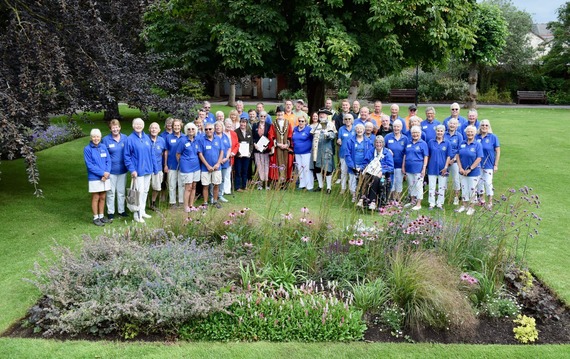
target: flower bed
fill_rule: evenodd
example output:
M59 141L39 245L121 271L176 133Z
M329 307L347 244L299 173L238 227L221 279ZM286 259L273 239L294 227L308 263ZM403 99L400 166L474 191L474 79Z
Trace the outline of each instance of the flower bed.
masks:
M60 248L57 253L58 261L36 268L34 282L45 297L30 312L26 324L46 335L115 334L127 339L154 333L191 340L210 340L341 341L375 337L373 333L381 330L395 339L421 340L433 332L445 340L469 342L486 323L509 321L511 339L515 340L513 321L520 313L537 319L538 339L525 318L524 339L541 341L541 325L568 320L567 310L535 300L536 281L528 271L523 270L526 242L538 234L539 216L534 212L541 202L527 187L502 195L491 211L479 211L475 217L464 217L457 214L418 217L396 205L378 212L375 222L367 225L361 221L344 228L335 227L324 218L314 218L305 206L296 213L261 216L248 209L225 211L198 210L189 214L164 216L161 230L130 228L125 233L109 235L96 240L89 239L79 255Z

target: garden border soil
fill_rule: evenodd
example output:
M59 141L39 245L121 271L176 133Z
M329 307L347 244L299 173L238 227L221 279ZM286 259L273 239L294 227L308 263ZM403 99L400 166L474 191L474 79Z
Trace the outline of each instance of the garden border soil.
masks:
M441 331L430 329L425 329L414 333L405 332L399 337L393 336L386 325L367 323L368 327L365 333L364 342L424 342L448 344L454 343L473 344L520 344L514 337L513 329L515 325L512 318L488 318L484 317L479 319L479 324L472 333L463 333L451 330ZM517 299L522 305L522 314L535 318L538 331L538 340L533 344L570 344L570 309L561 301L542 283L534 279L531 292L524 296L518 295ZM58 340L84 340L95 341L104 340L130 342L136 341L151 342L172 342L177 341L176 336L158 335L140 335L131 340L126 340L117 333L101 337L85 334L76 336L60 335L50 338ZM23 326L26 316L12 324L0 337L19 338L43 338L41 333L34 333L33 327ZM514 293L516 288L512 283L508 283L508 289ZM371 322L375 322L373 317Z

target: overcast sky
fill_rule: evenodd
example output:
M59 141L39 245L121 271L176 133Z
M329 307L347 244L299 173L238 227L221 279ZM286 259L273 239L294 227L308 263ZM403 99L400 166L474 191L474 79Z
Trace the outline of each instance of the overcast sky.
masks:
M512 2L518 9L526 11L532 15L533 22L538 23L547 23L551 21L557 21L557 9L568 1L564 0L512 0Z

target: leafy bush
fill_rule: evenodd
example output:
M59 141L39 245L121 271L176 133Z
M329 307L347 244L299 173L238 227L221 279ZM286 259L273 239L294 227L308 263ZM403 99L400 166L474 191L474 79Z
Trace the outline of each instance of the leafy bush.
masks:
M379 322L383 323L389 327L391 331L391 335L397 338L403 336L403 332L404 322L406 314L404 310L396 306L392 305L384 308L380 314L379 318Z
M365 279L360 282L354 283L348 283L354 299L353 301L353 305L365 313L370 312L377 312L387 302L389 291L387 285L381 278L377 278L372 281Z
M526 315L520 315L512 321L516 324L520 324L516 327L512 329L515 335L515 339L522 343L527 343L536 341L538 338L538 331L536 328L536 323L535 319L531 317L527 317Z
M520 313L520 307L517 303L515 298L512 298L508 296L503 296L499 297L486 298L482 303L480 307L480 314L485 315L492 318L496 318L507 317L512 318L516 316Z
M503 104L509 104L513 102L509 91L503 91L499 93L496 87L492 87L486 92L478 94L477 101L482 103Z
M182 339L192 340L231 341L235 340L254 341L266 340L271 341L350 341L362 339L366 328L362 318L362 312L350 305L350 297L336 291L334 287L324 288L323 284L312 282L287 292L283 287L277 288L259 284L250 291L244 292L234 304L225 312L214 313L204 319L194 318L182 326L179 334Z
M289 89L282 89L278 94L278 99L282 101L289 100L293 100L302 99L305 101L307 100L307 96L306 92L302 89L295 90Z
M66 333L73 335L83 332L101 335L119 331L125 338L132 338L140 333L165 332L173 331L182 323L195 316L205 316L213 312L222 310L232 304L235 299L235 294L228 290L228 285L234 277L238 262L219 247L198 244L194 241L174 237L161 230L141 230L136 235L146 240L144 244L121 235L103 236L95 239L85 238L83 247L78 256L66 248L55 246L54 253L58 260L45 266L36 265L34 283L46 299L30 310L30 323L47 336Z
M69 123L51 125L45 130L37 130L29 135L30 145L35 151L40 151L84 136L80 126L74 121L67 122Z

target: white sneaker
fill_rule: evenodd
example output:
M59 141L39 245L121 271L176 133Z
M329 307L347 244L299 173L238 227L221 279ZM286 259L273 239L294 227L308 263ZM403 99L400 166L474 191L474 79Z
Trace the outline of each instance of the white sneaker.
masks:
M474 214L475 213L475 209L473 208L469 208L466 212L466 214L470 216Z
M453 205L459 205L459 198L457 197L455 197L453 203Z
M340 184L341 182L340 178L339 180L338 178L335 182L335 184Z
M412 203L408 203L403 206L404 208L408 208L412 207Z
M356 206L359 207L363 207L363 200L362 198L360 199L359 200Z
M135 212L134 217L135 218L133 218L135 222L141 223L145 223L145 220L138 215L139 214Z
M368 207L371 210L376 210L377 206L375 202L371 202Z
M148 218L146 219L151 218L152 218L152 216L145 213L144 213L140 216L143 218Z
M218 200L223 203L227 203L228 201L225 197L221 196L220 196Z
M457 213L461 213L465 211L467 209L463 206L462 206L455 210Z
M416 206L412 207L412 210L417 211L421 209L421 207L422 209L421 204L417 204Z

